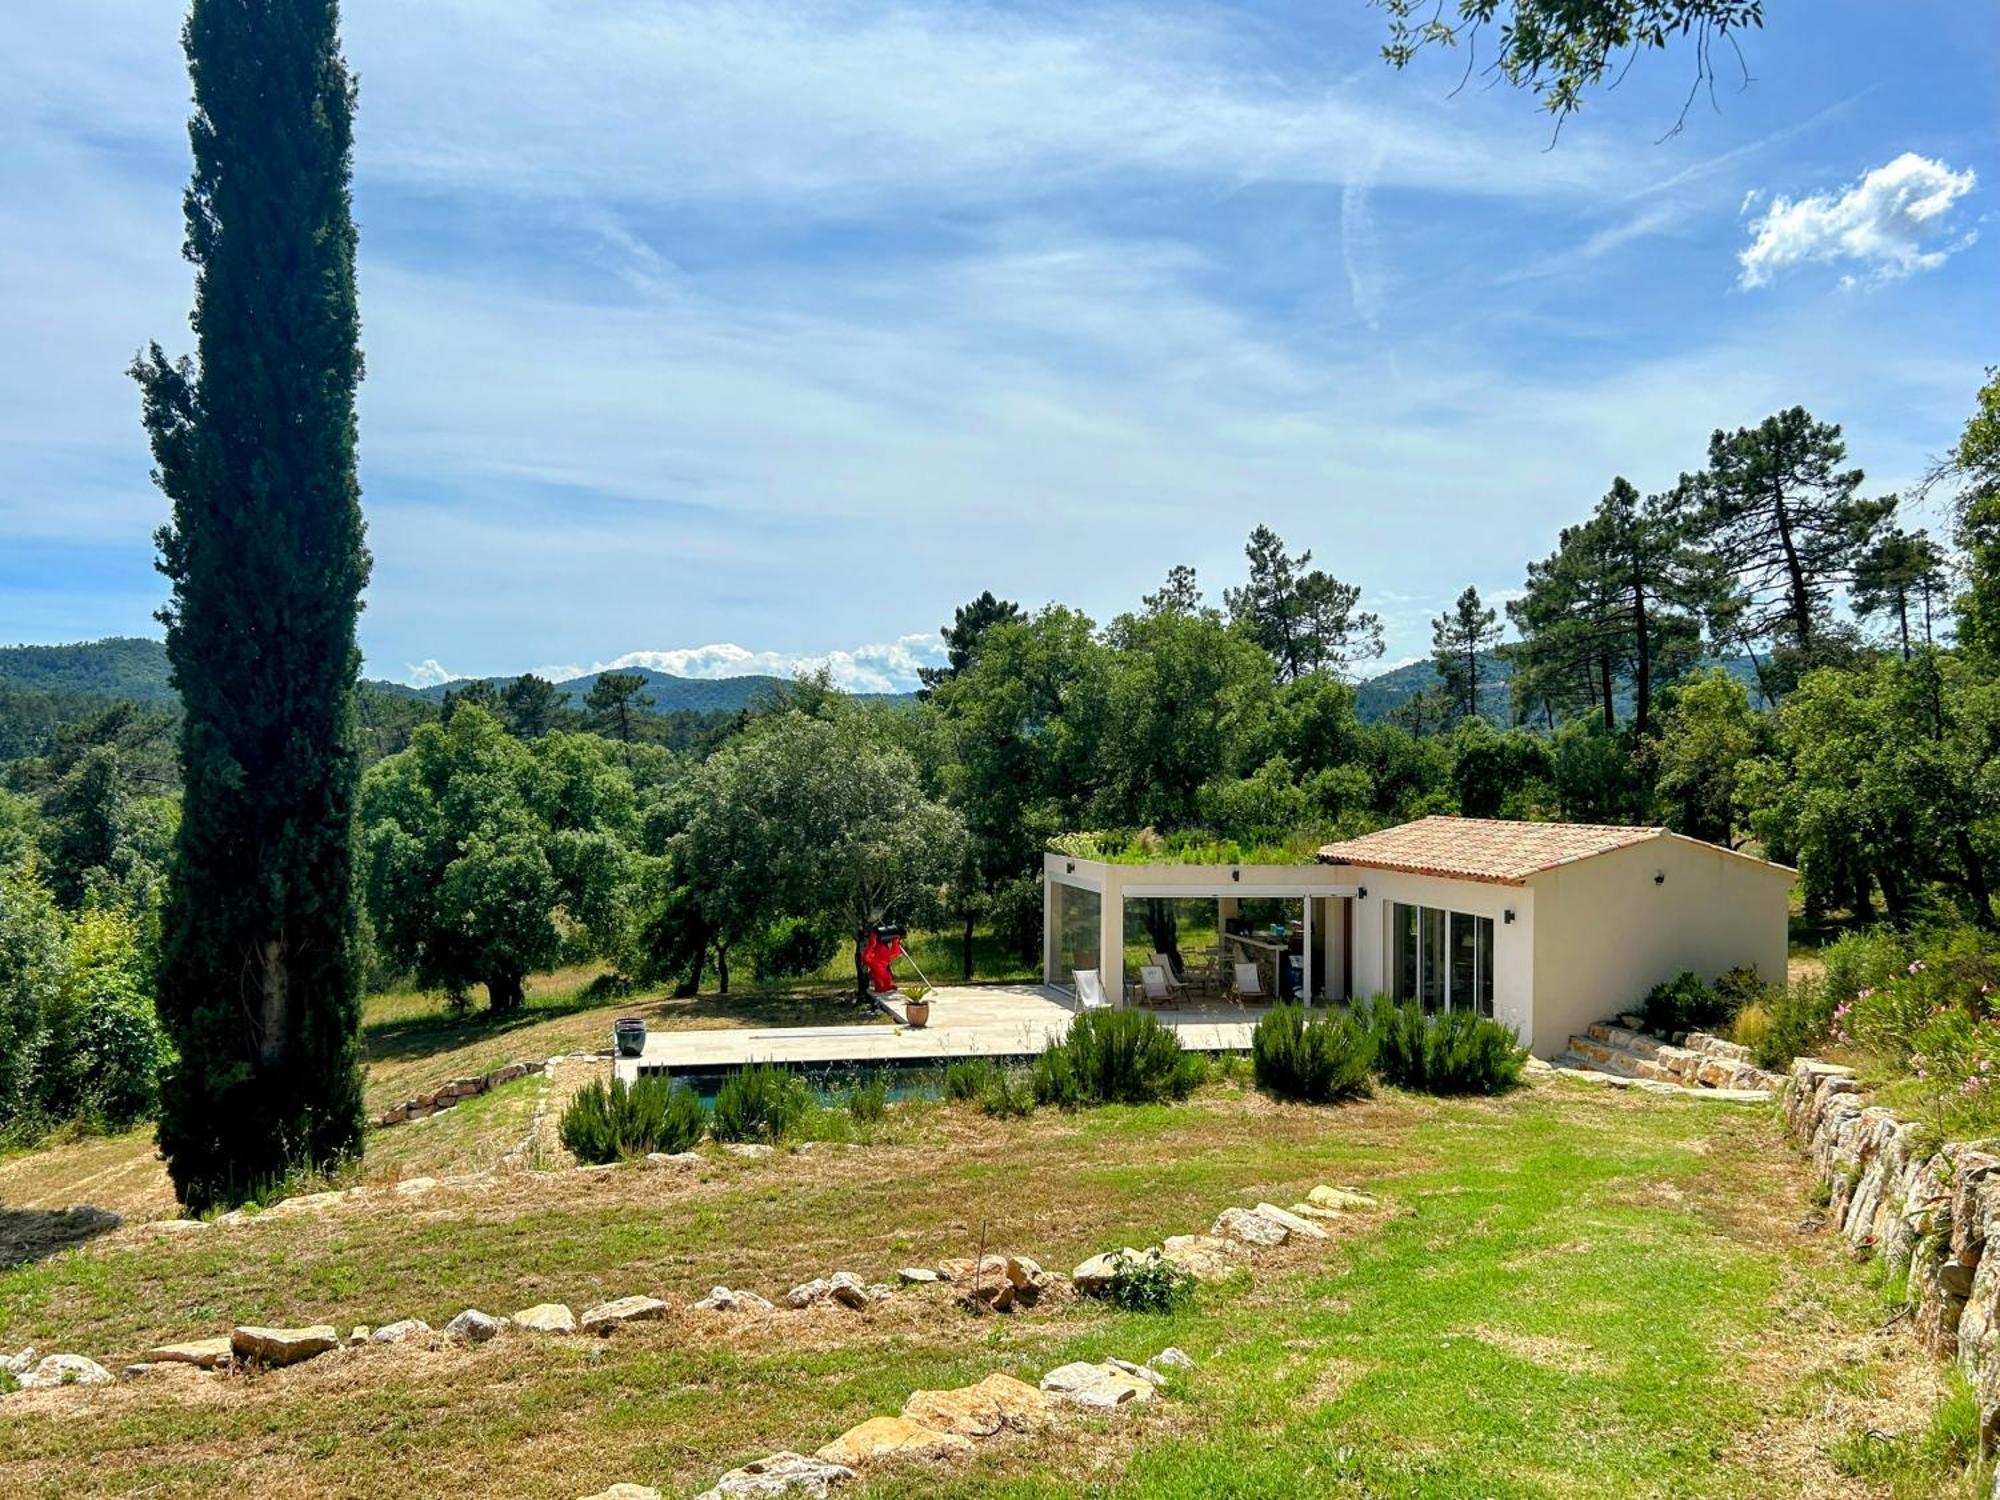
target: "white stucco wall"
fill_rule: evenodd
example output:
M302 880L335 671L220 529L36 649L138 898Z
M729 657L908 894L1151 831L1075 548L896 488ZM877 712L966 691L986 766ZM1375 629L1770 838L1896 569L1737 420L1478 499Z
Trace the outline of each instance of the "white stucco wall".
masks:
M1357 867L1348 868L1348 878L1367 890L1367 897L1354 902L1353 992L1358 997L1389 993L1391 976L1387 947L1390 904L1399 902L1489 917L1494 921L1494 1017L1531 1046L1536 900L1531 888ZM1511 924L1504 919L1510 908L1516 916Z
M1788 949L1788 901L1793 872L1685 839L1665 837L1540 873L1530 879L1537 915L1534 973L1534 1052L1548 1058L1561 1051L1570 1034L1635 1006L1653 986L1687 969L1710 981L1734 966L1751 965L1770 983L1785 980Z

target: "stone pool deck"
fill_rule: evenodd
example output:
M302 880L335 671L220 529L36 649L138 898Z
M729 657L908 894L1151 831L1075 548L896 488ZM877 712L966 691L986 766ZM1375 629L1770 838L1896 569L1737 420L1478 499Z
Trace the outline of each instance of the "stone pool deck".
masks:
M1030 1057L1066 1033L1076 1009L1068 991L1041 985L965 985L934 988L929 1025L919 1029L896 1024L659 1032L649 1035L641 1058L617 1060L617 1076L629 1081L641 1072L673 1075L709 1073L761 1062L804 1068L851 1065L915 1066L974 1057L1001 1058ZM1156 1011L1160 1020L1174 1029L1184 1049L1207 1052L1249 1051L1252 1031L1263 1009L1192 999L1183 1006ZM896 1022L902 1020L900 1003L887 1006Z

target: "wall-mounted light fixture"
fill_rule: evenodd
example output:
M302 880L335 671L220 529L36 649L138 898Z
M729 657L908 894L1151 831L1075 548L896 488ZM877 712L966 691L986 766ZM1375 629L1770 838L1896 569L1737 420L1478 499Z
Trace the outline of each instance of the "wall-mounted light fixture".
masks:
M1516 914L1513 908L1506 908L1503 914L1504 924L1511 925L1515 922Z
M1368 889L1364 886L1358 887L1357 899L1365 900L1368 895Z
M1240 869L1232 869L1231 876L1233 882L1240 882Z
M1066 873L1075 873L1076 865L1074 861L1068 861L1066 867Z
M1666 878L1665 870L1657 870L1654 876L1654 885L1663 885Z

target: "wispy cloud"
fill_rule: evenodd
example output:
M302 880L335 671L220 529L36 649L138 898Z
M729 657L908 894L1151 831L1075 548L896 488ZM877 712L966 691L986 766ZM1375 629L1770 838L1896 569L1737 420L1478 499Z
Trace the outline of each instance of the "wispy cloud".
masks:
M1747 289L1767 285L1777 272L1804 264L1852 262L1871 280L1893 279L1940 266L1951 255L1975 242L1976 231L1956 232L1948 222L1953 207L1977 186L1973 170L1954 171L1942 161L1906 152L1836 193L1819 193L1795 200L1779 195L1751 225L1753 240L1739 255L1740 285ZM1858 278L1851 272L1844 280L1849 285Z

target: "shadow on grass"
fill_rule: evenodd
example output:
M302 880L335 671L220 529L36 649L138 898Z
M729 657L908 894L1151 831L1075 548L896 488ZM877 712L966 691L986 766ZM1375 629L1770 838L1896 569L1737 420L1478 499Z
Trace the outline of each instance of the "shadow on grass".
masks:
M59 1210L0 1208L0 1270L36 1261L83 1244L118 1227L123 1222L120 1215L92 1207L85 1206Z
M364 1029L365 1052L371 1062L405 1061L427 1057L506 1036L527 1027L598 1011L604 1016L603 1046L609 1046L612 1019L638 1015L656 1030L685 1030L711 1027L818 1026L887 1021L885 1016L847 990L830 989L757 991L725 995L711 993L682 1000L659 994L613 996L586 988L531 997L519 1010L502 1013L481 1009L456 1015L443 1008L429 1014L367 1024Z

